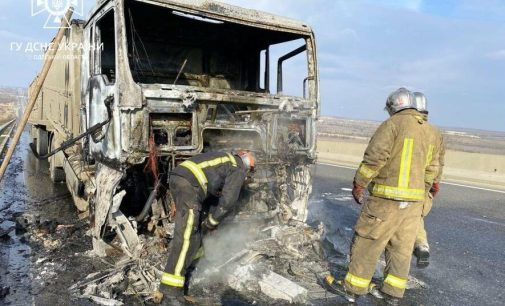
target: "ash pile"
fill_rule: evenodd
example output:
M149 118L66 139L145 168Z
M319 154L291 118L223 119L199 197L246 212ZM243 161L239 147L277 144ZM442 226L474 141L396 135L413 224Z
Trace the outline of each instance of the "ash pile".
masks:
M204 255L192 266L188 293L189 301L197 305L217 305L228 304L239 301L240 303L277 305L296 304L305 305L322 298L330 298L335 297L318 285L318 278L329 272L328 261L321 241L324 231L322 224L312 227L302 222L292 221L285 224L267 224L263 221L243 220L238 216L221 225L219 229L208 234L204 239ZM140 235L142 248L132 257L126 256L118 257L113 267L90 275L70 287L70 293L76 298L85 298L101 305L153 304L158 296L156 294L168 253L168 241L163 238Z
M320 242L323 234L323 225L313 228L301 222L293 221L287 224L271 225L262 226L258 223L231 223L212 234L204 241L205 255L198 264L191 278L190 293L195 295L209 297L200 304L218 304L231 300L238 299L249 304L285 305L286 303L303 304L318 297L326 292L317 284L317 276L329 271L323 248Z

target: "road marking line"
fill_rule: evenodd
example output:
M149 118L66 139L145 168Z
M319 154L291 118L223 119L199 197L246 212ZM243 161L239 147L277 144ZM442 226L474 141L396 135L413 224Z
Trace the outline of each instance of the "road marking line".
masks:
M505 194L505 191L492 189L485 188L473 186L466 185L455 183L445 181L440 183L450 185L452 185L456 186L469 188L473 189L477 189L480 190L493 192Z
M318 162L317 164L321 165L334 166L332 167L344 168L354 170L358 169L356 168L358 167L354 167L348 166L338 165L326 163L322 163Z
M465 218L473 220L487 223L497 225L505 226L505 224L498 222L493 221L479 218L473 217L467 217Z
M444 181L440 183L442 184L451 185L455 186L468 188L492 192L505 194L505 191L501 190L492 189L479 187L450 182L446 181ZM320 165L331 166L335 167L348 169L355 170L357 169L357 167L345 166L332 164L326 163L317 163Z

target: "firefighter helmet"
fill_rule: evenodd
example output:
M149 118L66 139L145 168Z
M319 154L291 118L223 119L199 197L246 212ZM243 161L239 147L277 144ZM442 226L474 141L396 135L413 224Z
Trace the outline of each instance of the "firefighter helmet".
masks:
M424 94L420 92L415 92L413 93L415 100L415 104L416 108L419 112L427 114L428 113L427 106L427 100Z
M406 109L415 108L415 102L413 94L407 89L402 87L393 92L388 96L385 109L391 116L396 113L402 110Z
M238 151L237 154L241 159L243 163L247 170L252 171L254 171L255 164L255 160L256 160L253 152L245 150L240 150L242 151Z

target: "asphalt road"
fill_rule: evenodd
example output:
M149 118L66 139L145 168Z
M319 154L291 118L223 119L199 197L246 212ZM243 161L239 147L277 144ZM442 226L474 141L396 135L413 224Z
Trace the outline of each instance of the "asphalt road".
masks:
M45 235L40 231L36 234L12 232L0 238L0 305L24 306L29 305L70 305L89 306L94 304L84 299L76 301L71 299L68 287L93 271L99 271L107 268L101 260L86 255L86 251L91 249L91 239L85 235L86 228L77 229L78 225L86 221L78 221L77 212L65 184L53 184L49 178L47 161L38 162L28 148L28 134L24 133L10 163L4 178L0 183L0 232L10 228L14 229L16 216L23 214L27 216L38 216L40 221L50 220L62 225L71 225L77 231L64 233L60 231L50 235ZM55 242L53 238L63 242L55 248L46 248L42 242Z
M411 275L427 284L427 288L407 290L403 305L505 305L505 193L444 184L426 223L432 250L431 266L423 270L412 268ZM97 260L79 255L91 247L84 236L80 247L64 245L55 253L47 253L40 248L31 250L26 244L20 241L20 236L11 233L9 239L0 242L0 286L9 286L10 292L4 299L0 298L0 304L21 305L33 304L40 305L64 305L69 303L84 305L70 300L67 290L68 284L74 283L77 278L90 272L83 268L95 271L103 268ZM55 219L61 224L76 222L76 215L64 184L52 185L47 176L47 165L35 163L27 151L27 138L23 137L20 149L16 152L6 178L0 185L0 227L4 229L15 225L11 216L18 212L33 210L49 219ZM360 209L353 201L350 191L354 170L330 165L319 165L315 167L313 193L311 199L309 221L313 223L323 222L339 252L343 254L348 253L354 225ZM370 297L359 299L357 305L381 305ZM346 301L338 299L322 301L322 305L347 305ZM37 264L42 258L55 258Z
M505 305L505 193L447 184L441 184L441 191L435 200L433 209L425 221L431 246L431 265L425 269L418 269L412 264L411 275L421 281L427 283L427 288L414 289L408 290L402 304L407 305ZM330 230L343 232L347 235L352 235L352 228L357 218L360 207L354 203L351 195L352 181L355 169L320 164L316 166L311 207L310 222L322 221ZM376 304L372 298L362 298L357 304Z

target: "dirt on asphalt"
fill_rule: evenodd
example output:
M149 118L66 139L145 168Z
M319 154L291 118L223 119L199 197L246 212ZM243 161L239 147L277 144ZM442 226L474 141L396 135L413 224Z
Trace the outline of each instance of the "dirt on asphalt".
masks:
M91 249L90 237L86 234L89 228L87 220L79 220L77 212L65 184L52 184L48 175L47 161L37 161L28 150L28 136L24 134L4 178L0 185L0 231L3 235L0 239L0 305L95 305L85 299L73 300L68 291L69 286L90 273L111 266L106 261L88 255Z

